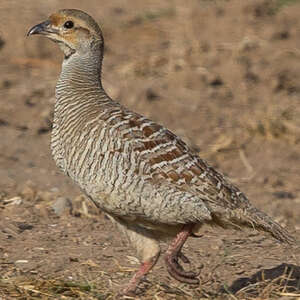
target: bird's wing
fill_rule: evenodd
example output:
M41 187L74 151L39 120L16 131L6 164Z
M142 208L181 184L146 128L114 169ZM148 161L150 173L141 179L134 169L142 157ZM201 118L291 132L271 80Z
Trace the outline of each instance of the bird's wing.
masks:
M183 223L208 221L225 227L230 226L234 227L244 225L271 233L277 239L286 242L292 242L293 238L278 224L269 217L252 206L244 194L227 180L223 175L212 168L193 151L177 136L162 126L142 116L132 112L124 108L114 120L114 128L118 131L119 145L127 144L131 151L135 156L136 168L135 172L149 180L155 190L162 191L161 203L164 205L158 213L154 214L153 211L143 217L155 223L178 224Z
M224 176L212 168L193 151L177 136L162 126L140 115L129 112L130 118L127 130L122 134L122 139L135 141L132 145L134 151L138 153L138 161L143 164L144 175L150 175L154 184L168 183L177 189L192 194L200 199L204 202L211 212L216 212L228 209L244 209L250 205L246 197L234 186L227 181ZM122 112L126 115L126 111Z

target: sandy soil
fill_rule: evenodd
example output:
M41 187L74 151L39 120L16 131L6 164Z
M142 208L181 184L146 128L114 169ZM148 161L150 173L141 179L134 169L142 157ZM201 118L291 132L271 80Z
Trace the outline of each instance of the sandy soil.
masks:
M212 165L223 172L248 195L252 202L289 230L296 238L300 238L300 2L296 1L183 1L134 0L92 1L65 0L63 7L78 8L89 12L102 26L106 43L103 79L104 86L110 95L125 105L165 125L180 136ZM61 1L13 0L1 0L0 5L0 294L1 299L116 299L118 291L129 279L138 266L134 252L110 222L86 200L68 178L59 173L51 157L49 148L55 84L60 70L62 55L55 45L45 39L25 36L28 29L62 6ZM201 284L196 287L179 283L170 278L161 261L142 285L140 299L269 299L300 299L300 247L280 244L269 237L253 231L239 232L205 227L202 239L190 239L183 251L192 259L192 268L201 269Z

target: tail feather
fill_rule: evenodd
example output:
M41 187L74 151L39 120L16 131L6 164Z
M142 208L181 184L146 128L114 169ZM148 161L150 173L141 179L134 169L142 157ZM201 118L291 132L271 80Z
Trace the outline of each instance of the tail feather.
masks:
M236 209L228 211L225 214L215 213L213 215L212 225L215 224L225 228L230 227L237 229L241 229L246 226L257 230L267 232L276 239L282 242L290 244L295 244L296 242L295 238L290 235L287 231L270 217L264 213L253 207L248 207L247 210L241 209Z
M273 236L276 239L282 242L290 244L294 244L295 242L295 238L290 235L287 230L286 230L276 222L272 220L269 216L255 208L251 208L246 214L245 217L245 221L248 221L249 226L253 227L258 230L261 230L267 232Z

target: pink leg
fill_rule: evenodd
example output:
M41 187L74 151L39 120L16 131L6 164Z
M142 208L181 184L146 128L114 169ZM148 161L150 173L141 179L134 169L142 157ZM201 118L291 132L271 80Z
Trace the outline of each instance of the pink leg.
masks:
M184 270L182 266L178 262L179 257L184 263L189 262L188 258L181 253L182 247L187 239L191 234L194 225L190 224L191 225L184 225L181 231L177 235L168 248L165 256L165 260L169 274L173 277L179 281L191 284L198 284L199 280L195 277L199 275L193 272L188 272Z
M139 269L131 279L127 286L123 291L122 294L125 295L135 295L135 292L138 285L143 277L144 276L151 270L156 263L159 256L159 252L157 255L153 257L149 260L142 263Z
M131 279L128 284L128 285L119 293L123 295L134 296L137 288L143 277L153 268L157 261L159 257L160 253L160 248L158 240L153 235L150 231L138 225L119 218L108 215L111 220L116 223L119 228L125 234L129 241L132 246L136 249L138 257L140 258L141 264L138 270Z

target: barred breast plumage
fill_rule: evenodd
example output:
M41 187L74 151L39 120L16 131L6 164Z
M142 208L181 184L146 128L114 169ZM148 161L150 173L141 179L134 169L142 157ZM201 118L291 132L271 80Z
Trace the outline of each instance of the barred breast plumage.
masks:
M28 34L40 33L59 43L65 55L61 75L56 88L56 100L51 143L52 153L59 168L74 180L91 200L111 217L125 233L138 250L143 262L140 269L131 280L124 293L134 292L140 280L155 264L160 252L158 240L164 236L175 237L168 250L165 259L169 273L178 280L190 283L197 283L196 274L184 271L178 262L178 258L187 259L180 251L187 237L198 230L203 223L217 224L224 227L245 225L269 232L276 238L285 242L292 242L291 238L284 229L269 217L252 206L244 194L226 180L224 176L209 166L178 137L162 126L126 108L114 101L105 93L101 83L101 66L103 54L103 39L101 31L96 22L89 15L77 10L62 10L50 16L49 20L32 28Z

